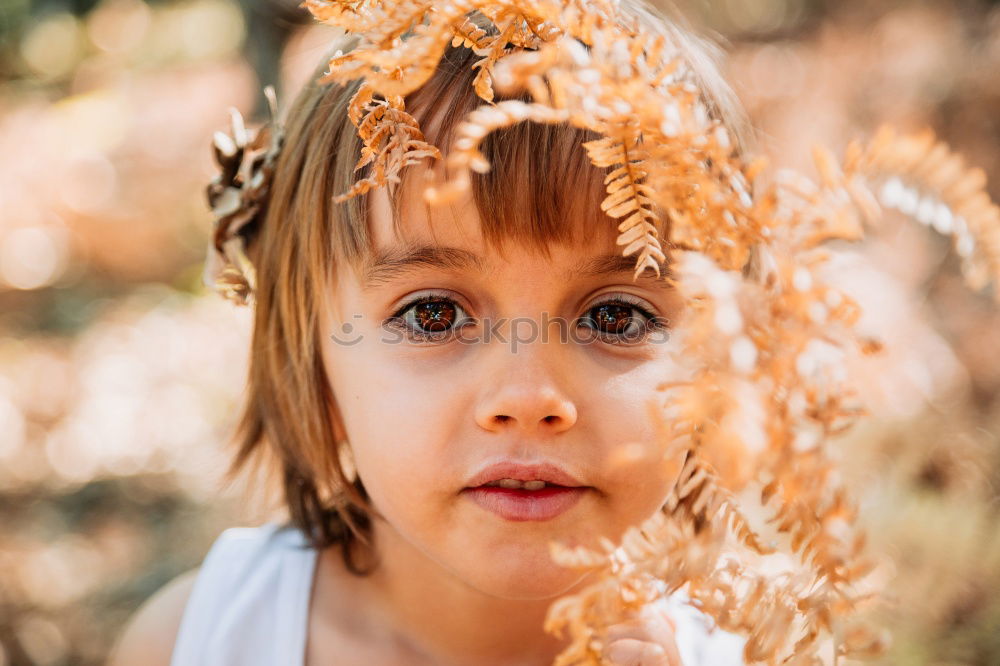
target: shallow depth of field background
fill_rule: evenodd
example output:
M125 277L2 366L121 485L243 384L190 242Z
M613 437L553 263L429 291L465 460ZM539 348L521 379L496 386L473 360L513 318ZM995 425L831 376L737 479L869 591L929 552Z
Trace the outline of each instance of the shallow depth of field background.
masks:
M230 104L255 119L263 118L262 85L274 82L285 104L318 61L330 34L290 1L0 0L0 666L100 664L124 621L143 600L173 576L197 564L221 528L260 519L267 507L244 508L241 486L221 487L227 456L224 443L243 389L249 314L204 291L199 277L210 221L202 189L214 172L208 143L214 130L226 128ZM883 230L864 245L845 249L837 280L868 307L864 325L887 341L890 352L861 368L871 417L836 447L847 479L857 491L873 549L893 557L893 609L883 614L895 642L884 663L1000 665L1000 308L964 287L947 242L926 227L889 217ZM861 0L690 0L690 14L729 40L728 71L760 131L760 149L778 166L810 171L810 147L818 141L840 155L849 138L868 136L883 120L911 130L929 126L989 174L994 200L1000 195L1000 5L982 1L936 2Z

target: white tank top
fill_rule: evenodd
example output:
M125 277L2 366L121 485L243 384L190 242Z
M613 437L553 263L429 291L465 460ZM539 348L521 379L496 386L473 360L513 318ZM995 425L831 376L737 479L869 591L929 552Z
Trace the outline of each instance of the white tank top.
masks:
M303 666L310 597L317 553L309 546L301 532L293 527L269 524L253 528L232 528L224 531L212 546L201 567L185 609L171 660L171 666ZM746 638L714 628L708 617L686 602L683 593L678 592L664 600L677 627L676 640L684 666L743 666L742 652Z

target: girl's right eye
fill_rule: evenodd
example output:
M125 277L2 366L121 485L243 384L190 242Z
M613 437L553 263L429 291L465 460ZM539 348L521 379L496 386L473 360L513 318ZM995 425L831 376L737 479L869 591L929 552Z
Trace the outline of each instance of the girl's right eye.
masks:
M449 338L462 323L471 318L467 316L461 317L458 313L465 310L451 298L438 295L426 295L417 298L401 307L385 324L402 331L410 338L417 341L439 341Z

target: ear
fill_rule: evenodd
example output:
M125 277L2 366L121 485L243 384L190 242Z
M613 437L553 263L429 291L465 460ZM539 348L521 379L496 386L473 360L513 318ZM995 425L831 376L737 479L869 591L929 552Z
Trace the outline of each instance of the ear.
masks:
M336 445L336 452L341 469L348 480L353 483L357 478L357 473L352 448L342 419L335 398L331 395L328 405L333 434Z
M356 480L358 476L353 454L353 450L349 441L345 440L338 440L338 457L341 468L346 478L352 483Z
M332 389L328 389L328 396L327 405L329 412L329 419L332 429L334 440L339 443L343 441L350 441L336 398L332 393Z

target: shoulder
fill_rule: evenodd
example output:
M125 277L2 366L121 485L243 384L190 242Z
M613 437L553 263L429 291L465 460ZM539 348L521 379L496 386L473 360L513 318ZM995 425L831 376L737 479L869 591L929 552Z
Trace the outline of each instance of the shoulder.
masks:
M213 621L252 600L244 598L247 589L255 589L259 592L271 591L280 579L282 554L295 552L308 553L307 545L300 532L273 523L259 527L238 527L224 530L212 545L199 568L179 576L153 595L135 614L129 622L108 666L130 666L134 664L168 666L178 649L183 653L189 644L197 646L205 642Z
M109 662L109 666L169 666L174 644L185 608L198 574L198 568L177 577L151 596L132 617L120 637Z

